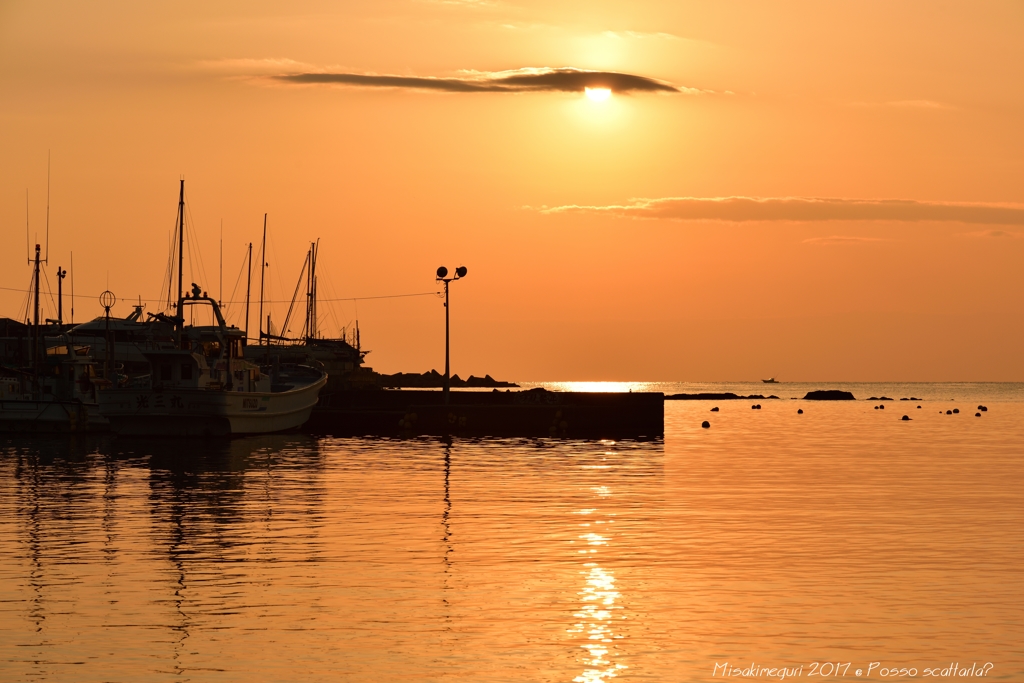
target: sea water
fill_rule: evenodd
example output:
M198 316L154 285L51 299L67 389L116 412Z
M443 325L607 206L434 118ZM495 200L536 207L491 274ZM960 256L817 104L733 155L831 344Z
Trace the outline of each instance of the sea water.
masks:
M8 439L0 443L0 681L465 681L963 680L1024 680L1024 386L999 384L630 384L586 386L552 383L548 387L778 395L779 400L667 401L665 439L621 442L547 439L325 438L283 435L208 443L114 439ZM885 396L895 401L815 402L791 400L821 387L851 390L859 399Z

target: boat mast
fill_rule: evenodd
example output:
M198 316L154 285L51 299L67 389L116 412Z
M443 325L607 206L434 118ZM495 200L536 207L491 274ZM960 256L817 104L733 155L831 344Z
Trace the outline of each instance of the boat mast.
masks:
M315 270L319 239L316 243L311 244L309 256L310 266L308 278L307 295L308 299L306 328L307 334L307 339L315 339L317 335L316 324L317 319L316 306L316 279Z
M246 343L248 343L248 328L250 316L250 300L251 278L251 269L252 243L250 242L248 246L248 265L247 284L246 297L245 318L245 322L244 326Z
M310 316L312 304L312 295L311 284L314 267L312 257L313 246L311 242L310 248L307 253L307 257L306 264L309 268L306 272L307 284L307 289L306 293L307 301L305 319L303 328L304 338L308 342L312 335L310 325Z
M261 286L260 291L259 314L258 320L260 325L259 345L263 345L263 310L264 288L264 277L266 262L265 248L266 244L266 237L267 215L265 212L263 231L263 240L261 248Z
M182 330L184 324L184 320L182 300L183 274L183 253L184 231L184 180L180 179L179 208L179 218L178 271L178 288L177 305L178 327L178 341L180 346Z
M32 356L36 382L38 382L39 358L39 343L40 287L40 246L37 242L35 246L35 251L33 285L34 293L33 336L33 349Z

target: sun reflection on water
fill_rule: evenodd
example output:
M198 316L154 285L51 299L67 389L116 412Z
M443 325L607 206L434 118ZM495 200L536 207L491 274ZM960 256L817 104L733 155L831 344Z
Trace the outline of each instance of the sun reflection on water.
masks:
M626 382L604 381L565 381L561 382L546 382L545 386L554 391L581 392L605 392L620 393L652 391L652 384L648 382Z
M614 616L623 607L617 603L622 596L616 587L616 578L611 570L603 567L596 561L598 550L609 547L609 536L587 530L591 525L604 524L605 520L596 518L600 511L596 508L584 508L573 513L588 516L578 525L586 530L577 537L591 547L576 552L586 555L580 574L585 577L583 587L578 593L579 609L572 615L578 620L566 632L583 640L579 647L585 652L580 660L584 667L584 671L573 679L575 683L597 683L614 678L628 666L614 661L612 644L623 637L614 631ZM600 498L608 498L612 493L608 486L594 486L590 490Z
M615 578L612 572L599 566L596 562L587 562L581 572L586 578L584 588L580 591L581 609L573 614L579 621L567 632L586 636L586 641L580 646L586 653L582 660L586 669L572 680L581 683L595 683L613 678L627 666L615 662L610 658L611 644L622 636L616 634L612 628L614 611L622 608L615 604L620 595L615 586ZM595 542L604 543L603 539Z

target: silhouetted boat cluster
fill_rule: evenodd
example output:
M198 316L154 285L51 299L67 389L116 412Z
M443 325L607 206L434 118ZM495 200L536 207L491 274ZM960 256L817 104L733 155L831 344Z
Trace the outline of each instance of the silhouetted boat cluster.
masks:
M188 292L183 287L185 220L184 181L180 183L176 230L177 246L177 298L167 313L144 314L141 304L125 319L109 315L115 298L109 291L100 296L106 315L76 326L64 324L59 306L57 320L40 321L40 247L36 245L32 297L34 312L32 324L1 318L0 432L82 432L105 431L134 436L225 436L290 431L306 425L315 432L355 434L447 434L529 436L660 436L663 432L663 395L659 394L581 394L539 391L505 393L496 388L518 386L485 378L455 379L454 386L495 389L491 392L386 391L386 387L433 387L443 378L439 373L380 375L365 365L357 327L349 338L324 338L317 327L317 242L309 247L296 290L306 282L305 321L296 338L274 333L269 314L263 321L263 278L261 273L257 345L250 345L248 330L227 324L219 303L194 282ZM246 295L246 328L249 320L251 268ZM266 221L260 257L266 259ZM212 321L204 325L185 322L198 317ZM282 329L287 332L295 297Z

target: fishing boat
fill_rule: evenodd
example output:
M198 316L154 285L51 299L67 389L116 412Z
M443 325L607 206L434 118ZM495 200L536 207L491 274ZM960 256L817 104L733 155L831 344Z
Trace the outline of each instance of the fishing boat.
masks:
M99 390L100 413L109 420L113 431L121 435L150 436L226 436L280 432L298 428L307 421L327 378L323 370L307 365L277 364L268 375L243 356L244 332L236 327L226 325L217 302L194 286L193 294L179 299L179 309L192 305L205 304L212 308L217 322L213 325L182 327L180 344L175 348L142 349L150 365L150 373L122 387Z
M258 346L248 346L244 349L245 357L266 366L270 358L277 357L283 362L308 363L324 368L328 374L328 381L323 393L327 395L338 391L381 388L380 376L364 364L365 356L370 352L362 349L357 320L353 331L343 330L340 338L323 337L319 328L317 259L319 252L319 241L311 244L303 264L291 303L279 335L273 332L269 315L266 320L266 331L263 327L262 304L263 281L261 276L260 291L260 326ZM305 280L305 316L300 334L295 337L287 337L293 312L298 311L295 303Z
M0 367L0 432L67 433L106 431L109 425L99 412L97 390L105 381L96 374L94 361L74 345L65 333L46 339L45 326L40 324L39 299L40 248L37 243L35 252L34 287L35 312L33 325L6 321L4 328L2 363ZM56 321L55 330L61 330L60 322Z
M771 377L767 379L762 379L762 382L767 384L771 384L780 383L773 377Z
M149 436L226 436L280 432L298 428L307 421L327 378L326 372L314 366L272 362L266 374L257 364L245 359L246 332L226 323L218 303L193 282L191 293L182 293L182 255L184 227L184 184L181 180L178 237L178 296L175 316L164 316L176 327L174 344L138 348L149 365L149 373L126 382L126 386L111 386L98 392L100 411L110 422L113 432L122 435ZM195 307L208 307L212 325L185 325L185 310L189 308L195 319Z
M148 361L144 354L146 350L174 348L174 323L161 314L150 314L147 320L143 320L143 305L137 305L131 314L124 318L113 317L108 314L77 325L68 330L67 334L77 349L85 349L99 363L108 367L110 373L129 378L148 373Z
M96 390L102 380L96 376L94 364L90 358L74 355L69 344L62 348L53 346L47 351L62 350L62 355L48 353L40 372L0 366L0 432L58 433L103 432L109 428L108 422L99 412Z

